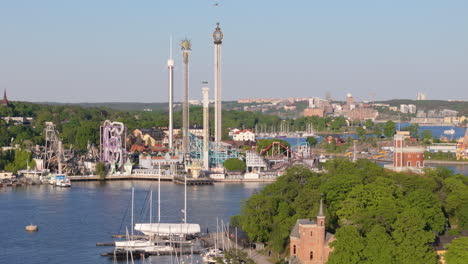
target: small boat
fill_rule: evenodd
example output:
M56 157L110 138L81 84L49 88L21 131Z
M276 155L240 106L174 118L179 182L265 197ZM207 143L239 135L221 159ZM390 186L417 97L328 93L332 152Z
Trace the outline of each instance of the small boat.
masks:
M210 248L206 253L202 254L201 254L203 262L206 263L216 263L217 260L215 259L220 258L224 258L224 254L222 250L217 248Z
M50 179L54 182L50 184L52 184L59 187L71 187L71 182L69 178L68 178L64 175L57 175L53 177Z
M328 160L325 155L321 154L319 157L319 161L320 163L324 163L328 161Z
M452 128L453 129L444 130L444 132L442 132L446 135L454 135L455 134L455 130Z

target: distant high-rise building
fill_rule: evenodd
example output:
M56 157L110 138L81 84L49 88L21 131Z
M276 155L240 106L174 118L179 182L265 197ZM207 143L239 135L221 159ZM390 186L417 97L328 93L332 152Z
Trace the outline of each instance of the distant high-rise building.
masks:
M408 107L408 113L413 114L415 114L417 110L417 107L413 104L409 104Z
M4 89L4 94L3 98L1 102L1 105L4 106L8 107L9 103L7 98L6 89Z
M401 113L405 113L405 114L409 112L409 108L408 105L404 104L401 104L400 107L400 111Z
M420 92L419 93L418 91L416 100L426 100L426 95L424 93Z

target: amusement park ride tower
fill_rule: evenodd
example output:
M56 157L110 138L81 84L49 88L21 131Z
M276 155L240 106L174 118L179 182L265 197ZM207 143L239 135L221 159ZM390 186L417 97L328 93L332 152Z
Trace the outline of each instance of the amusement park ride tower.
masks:
M182 41L181 46L183 52L184 74L184 82L183 105L183 129L182 151L183 155L187 154L189 150L188 148L189 144L189 101L188 97L189 89L189 53L191 50L191 44L189 40L186 39Z
M214 77L214 85L215 107L215 142L218 143L221 141L222 135L222 111L221 88L221 47L223 36L223 34L219 26L219 23L217 23L217 27L213 33L213 37L215 46L214 52L215 51Z
M205 170L209 170L209 89L208 87L204 87L202 88L203 98L203 166ZM205 85L208 83L204 82L203 84Z
M173 97L174 87L174 79L173 75L174 71L174 61L172 58L172 40L171 38L170 45L170 57L167 62L168 69L169 75L168 77L169 81L169 133L169 151L173 152L173 141L174 143L173 134L173 101L174 95Z

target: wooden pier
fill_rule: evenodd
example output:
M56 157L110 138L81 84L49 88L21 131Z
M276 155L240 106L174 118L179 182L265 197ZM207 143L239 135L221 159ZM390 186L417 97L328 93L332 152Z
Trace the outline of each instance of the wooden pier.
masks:
M186 181L187 181L187 185L212 185L214 182L214 180L210 178L192 178L178 177L174 177L173 182L179 184L185 184L185 179Z

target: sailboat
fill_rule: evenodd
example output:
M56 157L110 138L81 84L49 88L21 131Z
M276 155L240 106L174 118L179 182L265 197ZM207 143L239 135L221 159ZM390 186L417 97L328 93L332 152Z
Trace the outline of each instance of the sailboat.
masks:
M160 175L159 173L158 184L158 223L139 223L135 224L135 230L139 231L148 236L152 237L157 236L157 237L164 236L168 236L171 234L175 236L184 237L191 236L195 236L201 233L201 229L199 224L187 223L187 180L185 175L184 198L184 208L182 211L184 215L183 223L161 223L160 214Z

